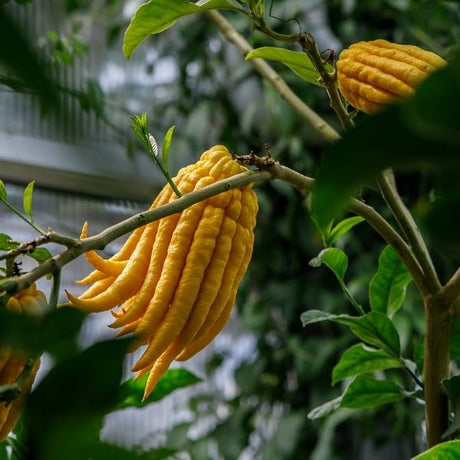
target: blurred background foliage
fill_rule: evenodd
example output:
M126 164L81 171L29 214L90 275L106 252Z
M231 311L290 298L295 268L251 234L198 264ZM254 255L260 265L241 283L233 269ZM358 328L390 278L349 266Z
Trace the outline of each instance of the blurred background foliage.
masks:
M311 421L306 417L310 410L340 394L340 389L331 387L331 371L342 351L355 340L341 325L319 323L304 329L299 318L303 311L314 308L334 313L353 313L333 275L324 268L312 268L308 263L323 248L306 209L305 196L283 183L272 182L256 187L260 202L254 257L239 294L237 308L239 327L255 337L255 348L234 372L239 391L230 399L223 394L200 395L189 403L197 419L213 418L215 424L198 439L186 438L188 424L179 425L169 434L164 447L185 453L183 458L339 460L348 458L407 459L423 449L423 407L412 401L403 401L372 411L339 410L329 418ZM171 153L172 168L198 158L201 152L216 143L222 143L241 154L252 150L262 154L267 143L274 158L296 170L315 177L325 144L254 71L233 46L227 44L205 17L188 17L163 34L149 38L134 54L130 62L124 62L121 52L122 35L136 2L119 0L96 2L85 0L67 0L65 4L70 25L66 34L51 31L39 41L45 51L46 68L65 65L80 57L93 43L85 41L84 26L89 21L100 21L106 30L105 41L119 70L129 74L130 65L143 74L146 84L118 83L88 82L87 91L76 95L84 106L112 124L129 151L134 146L128 128L128 113L146 111L156 132L163 133L173 124L177 126ZM353 42L381 38L402 43L413 43L438 53L448 59L458 49L460 41L460 7L458 2L427 0L307 0L275 0L266 4L271 10L270 26L281 32L298 32L298 26L313 33L322 49L332 49L337 57L342 48ZM346 278L349 289L361 304L366 305L368 282L377 269L378 256L384 244L366 224L361 224L338 243L349 255L350 264ZM423 331L422 305L416 294L410 290L404 306L394 318L407 357L419 351L417 339ZM411 172L400 176L399 184L403 197L419 218L427 204L432 178L426 174ZM275 67L303 100L339 130L324 92L319 88L306 85L281 65ZM252 32L246 18L227 14L234 25L256 47L272 43L260 34ZM434 255L442 277L453 268L452 256L441 247L435 249ZM215 372L226 358L225 351L214 355L208 364L209 375ZM32 84L25 74L19 74L16 89L20 91ZM370 193L367 202L380 208L382 203ZM114 126L112 111L123 114ZM22 54L7 62L12 68Z

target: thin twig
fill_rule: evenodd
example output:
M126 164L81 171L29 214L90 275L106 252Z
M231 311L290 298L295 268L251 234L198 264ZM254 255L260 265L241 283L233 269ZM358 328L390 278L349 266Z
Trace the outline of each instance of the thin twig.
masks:
M319 74L322 82L323 83L329 98L330 105L335 112L345 130L348 131L354 127L354 125L351 114L347 110L338 89L337 82L337 76L335 66L332 72L329 72L326 66L326 62L322 57L317 45L316 41L312 35L308 33L300 34L300 44L304 52L308 55Z
M25 216L20 212L6 200L1 200L6 207L20 218L29 225L40 234L42 235L47 233L43 230L38 226L30 219Z
M125 234L130 232L137 228L159 219L182 211L186 208L198 202L233 188L272 179L282 180L305 192L310 192L316 180L277 163L271 164L265 170L247 171L185 195L167 204L135 215L106 229L97 235L81 240L79 244L66 250L45 262L26 274L16 277L0 280L0 292L5 291L10 294L24 289L38 279L61 268L85 252L96 249L103 249L106 245ZM400 256L406 265L422 295L426 294L427 290L421 269L406 243L387 221L374 209L354 198L350 203L349 210L354 213L363 217Z
M58 234L54 231L50 231L45 234L40 236L33 240L21 244L15 248L8 251L3 254L0 254L0 260L6 260L13 259L18 256L23 254L27 254L32 252L38 247L50 243L54 243L62 245L68 247L75 247L79 245L79 241L78 239Z
M420 265L426 278L426 282L429 288L431 295L435 295L441 288L441 284L439 280L428 249L417 225L412 215L406 207L397 190L393 170L388 168L381 173L378 179L378 183L381 193L399 225L412 249L412 250Z
M53 281L51 291L49 298L48 307L49 310L54 310L58 304L59 296L61 281L61 270L59 267L53 274Z
M104 230L99 234L80 241L78 245L69 248L41 264L29 272L19 276L0 280L0 293L12 294L25 289L35 281L63 267L84 253L94 249L103 249L107 244L137 228L162 218L179 212L196 203L228 190L252 183L263 181L271 178L271 174L267 171L249 171L239 174L183 196L165 205L139 213Z
M365 219L377 232L399 255L410 272L415 283L422 296L428 295L429 290L425 280L423 272L418 262L414 257L409 246L394 228L372 207L357 199L352 199L349 205L348 209L355 214L359 215ZM314 180L303 175L284 166L276 165L276 170L275 177L290 183L301 189L309 191L313 187Z
M291 35L281 34L274 31L263 22L261 18L257 18L254 28L277 41L289 43L297 43L309 58L319 75L320 80L324 87L328 95L331 107L335 112L343 127L347 131L354 127L352 116L347 110L343 100L339 92L337 84L337 78L335 66L329 59L324 59L319 50L316 41L312 35L308 33L292 34Z
M295 94L277 72L265 61L261 59L252 59L250 62L261 75L265 79L272 85L283 99L317 132L326 140L330 142L337 141L340 137L339 133ZM253 50L252 46L247 41L221 14L216 11L209 11L205 13L220 30L227 40L235 45L241 53L245 56Z

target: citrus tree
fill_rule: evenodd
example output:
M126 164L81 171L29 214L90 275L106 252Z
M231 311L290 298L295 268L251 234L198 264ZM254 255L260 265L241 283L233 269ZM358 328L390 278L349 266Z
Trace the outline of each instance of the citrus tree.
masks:
M458 123L460 60L454 48L442 57L417 47L392 43L376 37L354 44L337 57L333 50L321 51L314 36L294 21L297 32L287 34L270 27L271 5L263 1L210 0L201 2L152 0L138 7L125 33L123 51L128 59L148 36L163 33L184 19L207 17L241 53L274 91L293 109L302 123L323 140L314 179L304 169L282 162L256 141L253 152L231 155L224 146L215 146L204 153L201 160L172 178L167 168L173 129L168 130L160 150L147 125L147 116L133 116L133 129L168 181L151 208L90 238L85 226L79 240L41 229L32 218L32 182L24 192L24 212L10 205L6 188L1 188L0 200L40 234L33 242L14 242L14 236L1 236L5 276L0 282L2 307L3 377L8 363L18 360L11 347L19 347L29 355L3 383L2 396L9 432L20 412L41 352L48 351L57 357L57 364L31 394L24 412L24 447L38 458L55 458L56 444L73 448L68 458L105 458L109 455L139 456L99 441L99 432L104 414L125 407L142 407L183 386L195 383L197 378L185 371L165 371L174 359L185 360L215 337L229 317L238 286L252 251L256 189L263 212L264 200L283 205L283 199L272 195L275 190L286 196L297 193L298 212L305 216L302 228L286 226L286 251L308 232L318 237L323 247L309 263L311 267L325 267L332 272L349 305L338 311L327 308L305 309L297 318L300 335L316 329L339 331L347 327L355 340L343 339L337 361L329 370L332 383L342 390L333 399L303 410L310 420L332 418L345 409L370 409L409 400L407 407L424 407L427 451L416 458L454 458L459 455L457 401L459 384L454 362L458 355L458 315L460 286L455 215L458 211L459 132ZM358 299L346 279L349 261L344 242L352 234L368 234L367 224L384 244L375 273L367 279L367 296ZM128 338L102 342L80 353L76 348L76 337L83 318L82 309L92 313L120 306L115 323ZM96 270L83 281L93 284L80 298L68 293L69 304L58 306L60 269L84 254ZM284 64L307 88L310 84L323 90L336 121L330 122L310 107L267 61ZM264 308L264 302L283 302L282 282L264 296L251 287L270 273L265 267L262 275L250 270L243 286L243 314L252 308ZM409 173L422 171L429 179L429 187L416 199L424 214L415 214L398 190ZM134 368L141 376L120 385L122 359L128 350L145 343L148 349ZM41 308L43 294L33 289L36 280L49 275L53 281L48 310L38 319L22 312ZM132 233L120 254L107 261L95 252L126 233ZM262 36L270 45L254 48L233 24L243 20L252 29L248 35ZM28 273L19 273L15 260L25 254L33 257L40 263ZM222 230L226 216L230 226L244 229L224 252L226 232ZM423 315L422 328L402 330L399 318ZM176 452L167 448L141 454L147 458L163 458ZM283 420L302 437L302 417ZM431 246L442 246L448 265L434 258ZM49 242L64 246L62 252L52 255L44 248ZM297 288L300 299L310 284L307 277ZM302 343L292 341L291 352L302 353ZM288 458L293 452L278 445L279 454ZM165 297L164 310L159 310L157 298ZM67 390L57 398L56 388L64 386ZM270 194L261 185L274 182ZM230 283L226 277L227 269L235 272ZM275 212L270 216L275 222L282 213ZM84 369L98 368L90 377ZM20 446L11 441L18 457ZM230 11L228 20L219 10ZM287 301L285 316L292 314ZM144 303L131 299L145 297Z

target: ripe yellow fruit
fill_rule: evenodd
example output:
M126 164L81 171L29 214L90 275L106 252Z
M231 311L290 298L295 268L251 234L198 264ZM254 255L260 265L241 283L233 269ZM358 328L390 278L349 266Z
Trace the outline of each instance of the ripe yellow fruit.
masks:
M0 402L0 442L7 437L9 433L13 430L20 416L31 387L40 364L40 360L38 358L34 363L30 373L26 381L22 385L20 394L11 402L3 401ZM12 311L34 315L41 315L47 309L47 301L45 296L33 283L30 287L18 293L9 299L7 303L6 308ZM0 349L0 385L13 384L23 372L28 362L29 358L26 354L5 347Z
M416 46L397 44L382 39L366 42L359 42L342 51L337 62L337 78L339 90L347 101L355 108L369 114L373 114L388 105L412 94L417 86L430 74L444 66L447 62L434 53L426 51Z
M134 333L134 349L146 345L145 351L132 369L140 375L150 371L144 395L144 399L150 394L158 380L175 358L188 359L208 344L223 327L230 316L239 284L248 266L253 248L255 220L258 208L257 196L250 185L227 191L195 204L181 212L151 223L135 231L117 255L106 261L92 251L86 256L95 269L82 281L95 283L78 298L67 292L69 300L76 306L88 312L102 311L121 306L118 311L112 311L115 320L111 327L120 328L119 335ZM235 161L225 146L217 145L202 154L198 162L181 169L173 181L183 195L247 170ZM178 198L167 184L153 202L152 207L164 205ZM81 237L86 237L87 227L85 223Z

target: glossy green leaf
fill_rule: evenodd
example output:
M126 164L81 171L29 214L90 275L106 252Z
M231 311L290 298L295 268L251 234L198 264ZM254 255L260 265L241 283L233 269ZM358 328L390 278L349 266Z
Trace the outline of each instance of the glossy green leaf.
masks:
M451 171L458 175L460 168L460 157L458 153L460 145L460 126L458 122L460 118L460 53L447 66L429 77L419 87L414 96L373 116L359 116L356 128L352 130L338 142L333 144L325 154L312 195L312 213L320 225L324 225L345 210L352 196L358 192L359 188L373 179L379 172L388 167L407 170Z
M142 401L143 396L148 374L145 375L138 379L133 378L125 382L121 385L120 395L120 399L116 406L116 410L131 407L143 407L156 401L160 400L175 390L201 382L201 379L196 376L186 369L169 369L160 379L151 395L144 401Z
M7 192L4 184L2 180L0 180L0 201L5 202L7 199Z
M32 218L32 205L33 193L35 181L30 181L32 182L29 182L24 191L23 196L23 208L26 214L31 218Z
M181 18L192 14L199 13L214 9L226 9L245 12L245 10L236 2L232 0L213 0L201 1L194 3L184 0L151 0L138 7L126 31L124 39L123 48L124 55L129 58L137 47L142 42L150 35L160 33L170 27Z
M342 289L346 299L355 307L360 314L364 313L363 309L354 298L345 283L344 278L348 265L348 258L344 251L335 247L328 247L321 251L317 257L309 261L309 265L313 267L318 267L324 264L334 273Z
M16 248L19 244L11 239L11 237L3 233L0 233L0 250L7 251Z
M443 435L444 438L447 438L453 435L460 430L460 375L456 375L448 379L443 380L442 383L446 390L450 401L450 406L452 413L453 411L454 416L447 430Z
M318 310L309 310L301 313L301 320L303 327L307 326L307 325L328 320L333 321L339 316L337 315L325 312ZM347 314L343 316L348 316Z
M344 219L334 226L329 233L327 242L329 246L330 245L334 244L338 239L346 234L354 227L365 220L365 219L360 216L353 216L348 218Z
M318 267L323 264L327 266L335 275L340 282L343 282L344 278L348 265L348 258L344 251L338 248L326 248L319 253L318 256L311 260L310 259L309 265L313 267Z
M348 377L351 377L362 374L370 373L387 369L401 367L401 363L396 359L390 356L384 351L370 348L362 344L355 344L344 352L336 366L334 368L332 374L332 385Z
M340 407L341 399L342 401L342 395L321 405L313 409L308 413L307 417L312 420L328 416L329 415Z
M405 397L405 394L395 382L388 380L379 380L366 376L361 375L355 378L347 388L342 398L340 407L355 408L353 409L370 408L375 407L383 404L399 400Z
M353 333L359 338L368 344L386 351L390 355L396 358L400 358L400 344L399 335L391 320L386 316L377 312L371 312L367 314L359 317L354 317L344 318L340 317L335 321L348 325Z
M392 247L386 246L379 257L378 270L371 280L369 286L369 298L371 309L378 312L391 316L401 307L404 301L408 284L411 282L412 278L406 267L399 256Z
M451 441L439 444L416 456L411 459L413 460L458 460L460 457L460 440Z
M41 247L40 248L36 248L33 252L26 254L41 264L52 257L52 255L48 249Z
M356 336L366 343L379 349L386 351L388 355L399 359L400 355L400 342L398 333L391 320L386 315L376 312L371 312L361 316L339 315L331 314L317 310L309 310L301 314L301 319L303 326L314 323L328 320L347 325Z
M261 47L254 50L247 54L246 59L249 60L259 58L279 62L285 65L301 78L308 82L316 85L323 86L320 80L319 75L311 61L305 53L290 50L276 47Z
M165 167L168 163L168 159L172 140L174 133L175 127L173 124L168 130L165 136L162 146L162 160Z

